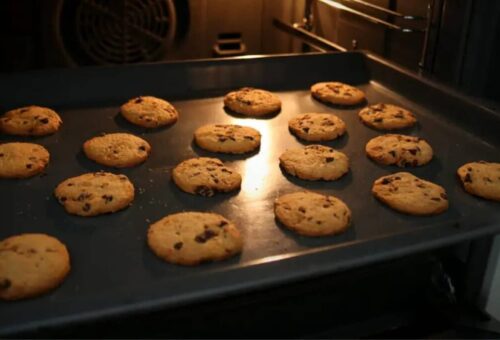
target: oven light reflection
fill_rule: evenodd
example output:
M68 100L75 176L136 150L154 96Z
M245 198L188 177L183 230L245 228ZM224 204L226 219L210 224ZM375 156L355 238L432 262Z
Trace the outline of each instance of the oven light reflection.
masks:
M230 123L254 128L261 133L261 144L259 152L255 156L251 157L244 162L241 170L243 179L242 184L242 191L246 197L250 199L261 198L267 192L267 188L270 184L270 174L273 167L278 167L274 155L271 153L273 149L271 146L272 140L274 140L275 129L272 129L268 121L262 120L239 119L235 119Z

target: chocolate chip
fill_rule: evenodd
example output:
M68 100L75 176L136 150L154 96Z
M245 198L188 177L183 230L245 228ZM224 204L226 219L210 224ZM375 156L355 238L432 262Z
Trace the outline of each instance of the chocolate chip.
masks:
M324 121L320 124L323 126L332 126L336 125L332 122L328 120L329 121Z
M389 154L393 156L394 157L396 157L396 153L395 150L391 150L390 152L389 150Z
M2 153L0 153L0 157L3 157L5 155Z
M48 124L49 121L48 118L42 118L44 119L40 119L39 122L41 122L43 124Z
M237 141L236 140L233 136L227 136L227 138L233 141Z
M73 186L75 184L71 183L68 183L67 186Z
M225 168L221 169L221 171L229 174L233 174L231 173L233 172Z
M484 177L483 179L487 182L490 182L491 184L492 180L488 177Z
M375 118L373 121L373 122L378 123L379 123L383 122L383 118L378 117L380 118Z
M140 146L138 149L141 151L146 151L146 147L144 146Z
M332 205L328 204L325 204L324 203L323 208L328 208Z
M67 199L67 197L63 196L59 198L60 203L61 202L65 202Z
M215 168L209 167L207 167L207 170L210 171L215 171Z
M89 193L82 193L77 197L77 201L83 201L90 198L93 195Z
M178 242L174 244L174 248L177 250L180 250L183 246L183 242Z
M410 149L408 150L412 155L416 155L417 151L416 149Z
M253 141L254 139L254 137L250 136L244 136L244 140L245 139Z
M442 199L447 200L448 199L446 194L445 193L441 193L440 195Z
M33 165L31 164L26 164L26 168L28 169L32 169Z
M299 207L298 210L303 213L307 212L305 211L307 210L303 207Z
M82 206L82 210L86 212L90 211L91 207L92 206L88 203L85 203L83 207Z
M392 179L388 178L384 178L381 182L381 184L385 185L391 183L392 181Z
M139 97L135 99L134 102L135 103L140 103L144 100L140 97Z
M403 119L404 117L404 115L402 111L398 111L395 115L393 115L394 118Z
M106 200L105 201L105 203L111 202L113 200L113 196L111 195L102 195L102 199Z
M226 137L222 136L218 138L218 141L220 142L224 142L228 139Z
M310 129L306 127L301 129L304 131L302 132L308 133Z
M199 243L204 243L210 239L218 235L217 234L217 233L209 229L207 230L206 230L202 233L198 235L195 237L195 241Z
M441 198L436 197L432 197L434 198L431 198L431 200L436 201L441 201Z
M8 279L4 278L6 279L0 280L0 290L6 290L11 286L12 282Z
M334 157L326 157L325 161L328 163L334 161Z
M213 189L207 186L199 186L195 188L195 193L202 196L206 197L210 197L214 195L215 193Z
M223 227L229 223L225 221L222 221L217 225L222 228Z

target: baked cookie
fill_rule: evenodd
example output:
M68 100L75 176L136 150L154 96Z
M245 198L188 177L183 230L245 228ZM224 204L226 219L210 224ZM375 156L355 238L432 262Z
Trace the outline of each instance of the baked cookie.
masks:
M432 215L441 213L448 209L448 199L444 188L431 182L423 180L407 172L401 172L381 177L375 181L372 188L372 192L376 198L390 207L400 212L413 215Z
M396 165L400 167L413 166L420 166L429 163L433 156L433 151L431 146L423 139L417 137L394 134L386 134L372 139L366 144L365 151L369 158L380 164L387 165Z
M222 216L214 213L194 212L183 212L166 216L149 227L147 235L147 241L150 248L157 256L166 261L171 263L185 265L195 265L203 262L223 260L241 252L243 243L240 233L233 223Z
M202 148L208 151L235 154L239 154L253 151L260 146L261 136L258 131L250 127L226 124L211 124L209 125L205 125L197 129L194 133L194 139L197 145Z
M53 134L60 128L62 121L58 114L51 109L37 106L29 106L8 111L0 119L0 131L10 135L29 136L43 136Z
M26 178L31 177L44 171L48 164L50 156L48 151L41 145L30 143L19 143L15 142L11 143L0 144L0 178Z
M129 101L121 106L121 113L125 119L134 124L146 128L155 128L170 125L176 122L178 118L178 112L170 103L162 99L150 96L141 96L129 100Z
M209 197L213 196L216 192L228 192L240 188L242 177L235 171L224 166L220 159L201 157L186 160L177 165L173 170L172 177L177 186L182 190L186 192L203 196Z
M355 105L361 103L365 100L365 96L364 92L355 87L343 83L337 82L320 82L312 85L311 89L311 93L313 97L323 102L339 105Z
M349 171L349 158L343 153L326 146L320 145L310 145L305 147L290 149L284 152L279 158L281 167L289 174L307 180L325 180L329 181L338 179Z
M239 90L228 93L224 98L224 105L231 110L237 113L250 116L262 116L278 112L281 108L281 101L278 96L270 92L264 90L245 87Z
M280 222L290 229L302 235L309 236L324 236L338 234L343 232L349 227L351 220L351 211L345 203L336 197L318 194L313 192L297 192L281 196L275 201L274 208L275 215Z
M38 296L54 289L62 283L70 271L70 257L65 245L55 238L44 234L21 234L4 239L0 243L0 299L7 300L15 300Z
M112 133L90 139L83 144L83 148L84 152L88 158L98 163L106 166L119 168L130 167L137 165L145 161L148 157L152 147L143 139L128 133Z
M97 172L85 174L65 180L57 186L54 193L59 202L62 204L68 213L81 216L94 216L103 214L116 212L129 206L134 198L134 186L125 175L120 175L104 172Z
M307 113L298 115L290 120L288 124L291 132L298 137L304 140L311 141L328 141L333 140L343 135L346 130L346 125L343 120L335 115L326 113Z
M465 164L458 169L457 173L462 183L464 188L468 193L487 199L498 201L500 201L500 163L493 163L482 161Z
M373 128L381 130L392 130L406 128L413 126L417 120L413 113L401 107L389 104L375 104L362 109L359 113L359 117L364 124Z

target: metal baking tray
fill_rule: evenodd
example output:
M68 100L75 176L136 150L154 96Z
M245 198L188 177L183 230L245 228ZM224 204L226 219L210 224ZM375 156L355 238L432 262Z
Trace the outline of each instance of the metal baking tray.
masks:
M52 136L34 139L1 136L0 141L27 140L45 145L51 153L51 161L45 175L26 180L0 180L0 238L26 232L41 232L56 236L67 245L71 254L72 271L60 288L42 297L16 302L0 302L0 334L8 334L93 320L105 317L169 308L335 272L469 240L500 232L500 204L466 195L455 177L456 169L465 162L479 160L500 161L500 115L440 85L426 80L368 54L357 52L244 58L44 71L1 75L0 80L0 103L2 111L19 106L34 104L52 107L60 113L64 122L61 130ZM372 182L379 177L402 169L374 164L364 154L366 141L381 133L360 124L357 114L360 108L348 109L324 105L311 98L309 88L314 82L336 80L358 86L366 92L368 103L394 103L414 111L419 121L417 126L402 132L426 138L434 148L435 157L430 164L407 171L445 186L451 205L447 213L430 217L412 217L395 212L379 203L370 193ZM86 159L81 152L81 144L91 136L118 131L132 132L148 140L153 149L151 157L140 167L114 171L128 175L136 186L136 198L131 207L121 212L100 217L86 218L67 215L53 197L53 189L62 180L88 171L109 170ZM145 243L147 226L165 215L185 210L214 211L236 222L243 234L245 245L241 255L226 261L189 268L168 264L155 257ZM351 172L335 182L308 182L285 175L278 166L278 157L285 149L303 144L288 132L287 123L291 117L303 112L328 112L338 114L347 124L347 135L326 144L344 152L351 158ZM273 213L273 201L278 195L304 189L335 195L346 202L353 211L353 226L345 233L336 237L306 238L287 231L276 222ZM241 191L208 198L194 196L180 191L171 180L171 170L180 161L193 156L216 156L241 172L243 179ZM249 155L231 156L212 154L199 149L192 142L193 130L205 123L235 123L256 127L262 134L262 144L259 151ZM137 95L154 95L170 100L180 110L180 120L174 125L165 129L147 131L128 124L118 114L120 104ZM238 117L224 111L222 97L226 92L245 85L276 91L284 105L278 115L260 119Z

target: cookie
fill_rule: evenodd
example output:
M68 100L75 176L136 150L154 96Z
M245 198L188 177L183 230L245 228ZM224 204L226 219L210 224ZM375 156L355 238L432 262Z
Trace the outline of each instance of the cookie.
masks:
M500 201L500 163L493 163L482 161L465 164L458 169L457 173L465 190L469 193L490 200Z
M288 228L302 235L309 236L324 236L338 234L343 232L350 226L351 220L351 212L347 205L339 199L333 196L322 195L314 192L296 192L281 196L275 201L274 208L275 215L280 222Z
M304 140L311 141L328 141L333 140L343 135L346 130L346 125L343 120L336 116L336 115L324 113L308 113L306 114L301 114L290 120L288 124L291 132L298 137Z
M155 128L170 125L174 123L178 120L178 112L170 103L162 99L150 96L141 96L129 100L129 101L121 106L121 113L124 118L131 123L146 128Z
M194 134L194 140L198 146L206 150L214 152L237 154L245 153L253 151L260 147L261 136L258 131L250 127L226 124L212 124L203 126L197 129Z
M401 172L381 177L374 182L372 189L373 195L382 202L397 211L408 214L415 215L433 215L441 213L448 209L448 201L446 192L444 188L436 184L419 178L407 172Z
M213 196L216 192L229 192L240 188L241 184L241 176L235 171L224 166L220 159L201 157L186 160L177 165L174 169L172 175L173 180L180 189L186 192L198 195L209 197Z
M326 146L320 145L310 145L305 147L290 149L284 152L279 158L281 167L289 174L307 180L325 180L329 181L338 179L349 171L349 158L343 153Z
M148 157L151 151L151 147L148 142L134 135L125 133L113 133L90 139L83 144L83 148L84 152L88 158L98 163L106 166L118 168L131 167L139 164L145 161Z
M28 178L43 172L48 165L50 156L48 151L41 145L30 143L19 143L15 142L11 143L0 144L0 178Z
M433 156L433 151L431 146L423 139L417 137L394 134L386 134L372 139L367 143L365 149L367 156L379 164L388 165L396 165L400 167L414 166L420 166L429 163Z
M389 104L377 104L366 107L359 112L360 120L366 125L379 130L393 130L407 128L413 126L417 121L415 115L411 112L398 106Z
M147 235L147 241L150 248L159 258L171 263L185 265L196 265L203 262L224 260L241 252L243 243L240 233L234 224L220 215L212 213L196 212L183 212L166 216L149 227Z
M354 105L359 104L365 101L365 96L364 92L355 87L343 83L337 82L320 82L312 85L311 89L311 93L313 97L321 101L337 105Z
M239 90L228 93L224 98L224 105L232 111L241 114L251 116L262 116L278 112L281 108L281 101L278 96L270 92L263 90L246 87Z
M21 234L4 239L0 243L0 299L7 300L18 300L37 296L48 292L59 286L63 282L70 270L70 257L65 245L55 238L44 234Z
M27 136L43 136L53 134L60 128L62 121L58 114L51 109L37 106L29 106L8 111L0 119L0 131L10 135Z
M94 173L89 173L68 179L59 184L54 191L55 196L64 207L68 213L81 216L94 216L103 214L116 212L129 206L134 198L134 186L125 175L120 175L104 172L98 172Z

